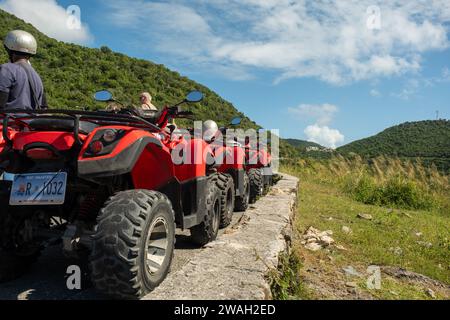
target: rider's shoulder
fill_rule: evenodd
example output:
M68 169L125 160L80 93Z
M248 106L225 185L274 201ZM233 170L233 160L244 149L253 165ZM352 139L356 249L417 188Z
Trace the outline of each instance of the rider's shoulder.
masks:
M17 69L19 66L17 64L9 62L5 63L0 65L1 68L12 69Z
M0 65L0 70L3 72L7 71L13 74L15 74L19 71L20 67L16 64L9 62Z

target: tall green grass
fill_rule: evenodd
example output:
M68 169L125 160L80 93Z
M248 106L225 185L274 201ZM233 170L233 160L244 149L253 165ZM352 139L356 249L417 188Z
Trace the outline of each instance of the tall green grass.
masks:
M367 204L407 209L434 210L450 213L450 188L449 177L441 173L434 167L426 167L419 161L405 161L395 158L380 157L367 161L358 156L346 157L338 156L328 160L298 159L285 164L285 169L296 173L302 177L315 180L317 182L338 185L341 191L358 201Z
M271 289L273 299L278 300L284 300L301 299L306 300L311 299L310 294L300 276L300 270L303 266L299 256L293 252L288 253L282 253L279 258L278 269L273 269L269 272L268 277Z

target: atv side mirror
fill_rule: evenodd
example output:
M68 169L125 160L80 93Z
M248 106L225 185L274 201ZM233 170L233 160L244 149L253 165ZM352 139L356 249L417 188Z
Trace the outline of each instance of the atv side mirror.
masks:
M188 102L192 103L199 102L203 100L203 93L202 93L199 91L191 91L186 97L185 101Z
M96 101L106 102L111 101L113 100L113 96L112 93L107 90L101 90L103 91L99 91L94 94L94 97Z
M232 119L230 123L231 125L235 126L241 124L242 120L242 118L238 117L236 117Z

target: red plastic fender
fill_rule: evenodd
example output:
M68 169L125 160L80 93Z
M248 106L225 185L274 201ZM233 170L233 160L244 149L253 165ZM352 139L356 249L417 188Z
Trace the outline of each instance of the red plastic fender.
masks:
M219 172L226 172L230 170L230 169L239 170L243 169L245 164L245 152L242 148L237 146L232 146L234 147L227 147L226 151L226 155L223 161L223 163L218 169Z
M259 155L258 163L265 167L269 165L271 161L271 157L269 153L265 150L260 150Z
M149 143L141 154L139 158L131 172L132 178L135 188L142 189L157 190L160 188L174 177L174 166L171 157L170 150L165 146L159 146L153 143Z
M18 150L23 150L25 146L30 144L39 142L46 143L53 146L58 150L64 151L68 150L72 147L75 142L75 139L73 133L67 132L57 132L53 131L49 132L45 131L30 131L28 132L17 132L14 137L10 137L13 141L13 149ZM84 138L86 136L80 135L80 138Z
M140 138L147 136L154 137L151 133L141 130L137 129L127 126L100 126L92 131L89 135L84 143L79 155L78 161L88 161L114 157ZM127 131L123 138L119 142L113 151L109 154L89 159L85 159L83 156L91 143L93 138L99 130L105 130L110 129L122 130Z
M197 139L195 138L187 140L183 139L174 149L174 153L177 157L174 167L175 169L175 175L180 182L187 181L200 177L206 176L206 168L208 155L212 156L213 154L209 145L202 139Z

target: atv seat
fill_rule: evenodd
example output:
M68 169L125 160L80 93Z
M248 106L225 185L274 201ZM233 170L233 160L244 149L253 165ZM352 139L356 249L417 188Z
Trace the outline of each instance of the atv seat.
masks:
M45 131L63 131L74 132L74 119L57 119L45 118L41 119L37 118L26 121L31 128L36 130ZM79 130L80 133L88 134L94 130L98 125L91 122L84 121L80 121Z

